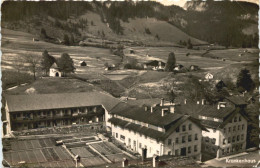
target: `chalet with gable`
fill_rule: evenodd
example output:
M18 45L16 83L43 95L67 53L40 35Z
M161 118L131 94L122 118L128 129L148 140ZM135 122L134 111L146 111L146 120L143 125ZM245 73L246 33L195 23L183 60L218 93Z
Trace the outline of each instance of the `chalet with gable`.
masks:
M52 77L61 77L62 75L62 74L59 67L58 66L55 62L54 62L52 66L50 68L49 76Z
M214 74L208 73L205 75L205 78L207 81L212 80L214 76L212 75Z
M182 114L190 115L200 120L201 124L206 127L209 132L202 131L202 152L213 158L219 158L239 153L244 152L246 148L247 124L248 120L244 113L244 107L246 107L246 103L241 100L236 103L236 98L229 97L217 105L218 106L207 105L203 99L201 103L199 101L196 103L184 101L184 103L176 107L176 111Z

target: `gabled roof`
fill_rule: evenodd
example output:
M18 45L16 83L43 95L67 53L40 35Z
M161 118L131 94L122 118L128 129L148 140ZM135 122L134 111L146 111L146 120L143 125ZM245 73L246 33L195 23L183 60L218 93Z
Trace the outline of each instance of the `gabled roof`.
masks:
M143 135L145 135L154 139L159 140L164 140L170 136L176 129L178 127L187 120L189 119L194 123L199 126L202 130L208 131L204 126L200 124L199 120L197 120L189 116L184 115L177 120L172 123L169 127L169 129L166 129L166 132L157 131L157 130L147 127L137 124L126 121L121 119L115 118L114 117L109 119L109 122L122 128L127 129L132 131L137 132Z
M189 102L186 104L181 104L178 106L176 106L176 112L178 112L182 114L190 115L196 118L197 118L200 116L212 117L213 118L224 119L224 118L235 110L235 107L228 107L217 109L217 106L215 105L205 105L197 104L194 102Z
M127 104L127 103L122 102L118 104L111 110L111 114L115 114L121 116L132 119L142 122L157 126L164 127L183 116L183 115L175 113L171 113L164 115L166 116L161 116L161 112L162 108L166 108L162 106L157 106L153 108L153 112L151 114L151 110L149 108L146 112L144 107L135 106Z
M230 96L225 98L234 104L237 105L246 105L247 104L245 100L244 101L243 97L239 96Z
M222 128L238 113L240 113L247 121L248 119L247 118L241 110L240 108L230 107L226 107L218 109L217 110L217 106L213 105L205 105L197 104L193 102L189 102L186 104L181 104L180 106L176 106L176 112L179 113L189 115L195 118L200 120L201 124L205 126L205 127L214 128ZM218 121L215 121L207 119L199 119L199 116L202 116L220 119L222 119Z
M50 68L58 69L59 68L57 64L54 62Z
M5 98L8 106L9 112L27 111L40 110L54 109L67 108L79 107L90 106L103 105L106 110L111 110L114 106L120 102L119 100L105 93L94 91L96 92L88 92L74 93L52 94L42 94L20 95L5 95Z
M127 104L132 105L140 106L140 107L144 105L151 106L155 104L156 104L160 103L161 99L157 98L152 98L154 99L142 99L132 100L130 99L126 101Z

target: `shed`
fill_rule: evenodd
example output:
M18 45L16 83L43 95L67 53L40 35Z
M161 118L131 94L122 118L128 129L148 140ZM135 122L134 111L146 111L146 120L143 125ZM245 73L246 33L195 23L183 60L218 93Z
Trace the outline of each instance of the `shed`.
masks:
M87 66L87 63L84 61L80 61L80 66Z
M60 69L56 63L53 63L53 64L50 68L49 76L52 77L61 77L62 75L61 71L60 70Z
M199 70L199 66L195 65L190 65L190 69L191 71L195 71Z
M209 73L208 73L205 75L205 79L208 80L214 79L212 78L214 77L213 74Z

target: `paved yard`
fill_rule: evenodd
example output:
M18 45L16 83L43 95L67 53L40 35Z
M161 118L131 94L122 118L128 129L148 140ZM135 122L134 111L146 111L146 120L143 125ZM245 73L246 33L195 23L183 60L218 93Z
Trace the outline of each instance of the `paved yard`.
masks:
M260 163L260 154L258 149L257 151L249 152L248 153L248 154L241 156L233 157L220 160L214 159L208 161L202 166L205 167L211 166L216 167L236 167L234 166L241 167L259 167L260 165L256 166L259 161Z

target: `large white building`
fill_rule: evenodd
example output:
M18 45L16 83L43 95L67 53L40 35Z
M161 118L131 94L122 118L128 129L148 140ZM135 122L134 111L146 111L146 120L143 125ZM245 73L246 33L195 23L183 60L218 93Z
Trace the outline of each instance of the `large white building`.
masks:
M200 120L202 125L206 127L208 131L202 131L202 153L212 158L218 158L238 153L244 152L246 148L247 126L247 118L244 112L245 106L246 108L246 103L237 97L228 97L222 102L217 105L207 105L203 99L201 102L193 103L188 101L176 107L176 112L182 112L182 114L188 114Z
M197 160L201 160L201 146L202 130L208 131L200 123L199 121L189 116L176 113L174 105L170 105L166 106L162 100L160 105L149 107L145 105L141 107L135 105L131 105L122 102L117 105L111 110L111 116L113 117L108 120L111 122L112 133L113 137L120 142L125 144L128 148L142 155L145 148L147 151L145 156L150 157L154 155L162 156L163 155L190 156Z

